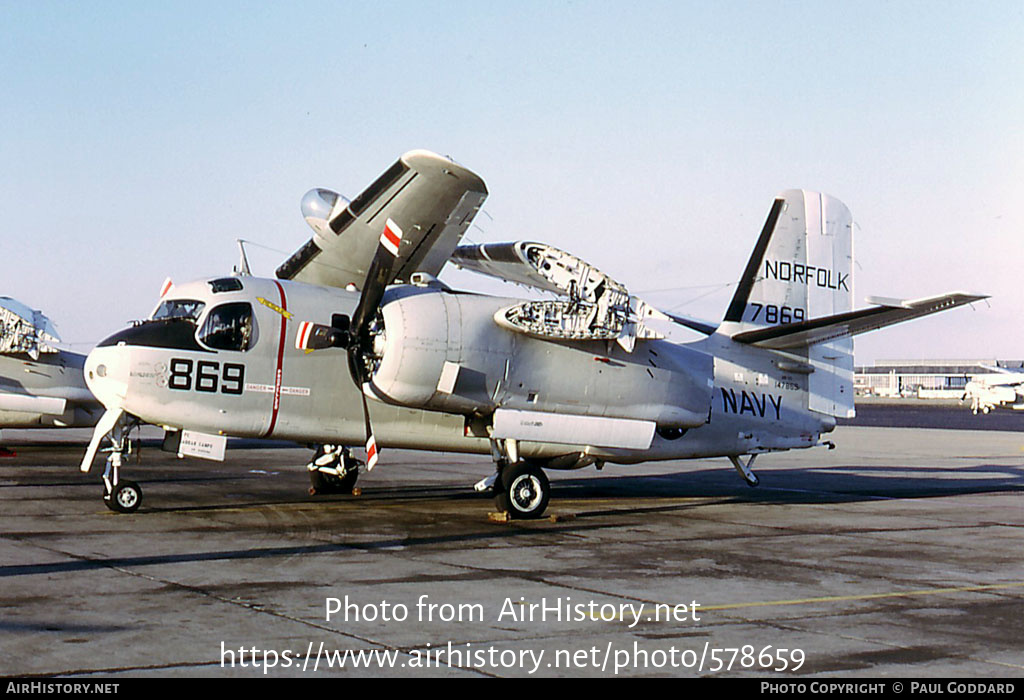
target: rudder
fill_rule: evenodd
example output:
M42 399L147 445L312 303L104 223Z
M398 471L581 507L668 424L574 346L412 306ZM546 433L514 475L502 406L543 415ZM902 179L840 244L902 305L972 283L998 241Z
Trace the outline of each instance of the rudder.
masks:
M801 190L788 190L779 194L775 200L719 330L730 337L743 332L780 325L803 322L852 310L853 290L852 214L842 202L826 194ZM810 346L800 353L814 369L809 378L808 408L828 415L845 417L853 415L853 343L850 337Z

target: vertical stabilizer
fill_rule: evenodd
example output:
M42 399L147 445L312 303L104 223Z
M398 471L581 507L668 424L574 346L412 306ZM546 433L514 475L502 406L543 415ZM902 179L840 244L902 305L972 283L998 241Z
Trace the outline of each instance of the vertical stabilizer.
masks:
M729 335L786 324L800 323L853 310L853 273L852 216L843 202L824 194L800 190L786 190L776 198L720 328L720 332ZM853 341L849 337L803 348L797 353L815 368L809 378L808 409L843 418L853 415Z

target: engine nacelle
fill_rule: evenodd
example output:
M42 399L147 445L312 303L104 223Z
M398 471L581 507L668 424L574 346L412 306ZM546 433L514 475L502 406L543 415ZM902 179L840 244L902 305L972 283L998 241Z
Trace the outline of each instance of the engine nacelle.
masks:
M502 382L515 345L513 334L501 331L490 318L494 308L493 299L431 292L409 295L381 307L386 337L380 363L372 378L373 389L388 401L413 407L463 414L488 413L496 407L494 392L498 384Z
M652 340L628 354L613 342L555 342L500 327L494 320L495 312L516 300L422 290L385 304L382 309L386 339L379 364L372 378L373 389L385 401L423 409L454 413L486 415L498 408L653 421L659 426L696 427L706 421L711 398L712 358L703 352Z

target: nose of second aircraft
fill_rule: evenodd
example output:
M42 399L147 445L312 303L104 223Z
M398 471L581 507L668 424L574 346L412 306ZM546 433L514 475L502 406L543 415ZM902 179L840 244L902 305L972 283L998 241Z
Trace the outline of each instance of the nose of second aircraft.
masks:
M99 401L107 408L123 407L127 396L130 371L129 367L130 349L126 346L96 347L87 357L84 368L86 384Z

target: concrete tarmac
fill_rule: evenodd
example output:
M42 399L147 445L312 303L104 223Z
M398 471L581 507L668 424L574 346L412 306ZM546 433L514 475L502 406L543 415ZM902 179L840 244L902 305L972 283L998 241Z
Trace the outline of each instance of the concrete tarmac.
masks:
M551 520L506 524L488 520L494 502L469 488L493 469L486 457L385 450L377 470L360 478L360 496L308 496L307 449L233 442L224 463L180 459L147 446L140 465L127 465L123 477L141 482L146 500L135 515L113 514L101 502L98 476L77 471L87 433L4 432L18 456L0 460L0 675L129 676L754 676L802 681L832 677L1024 677L1024 563L1024 433L841 426L833 435L838 450L815 449L760 456L754 465L763 485L748 489L725 458L552 473Z

